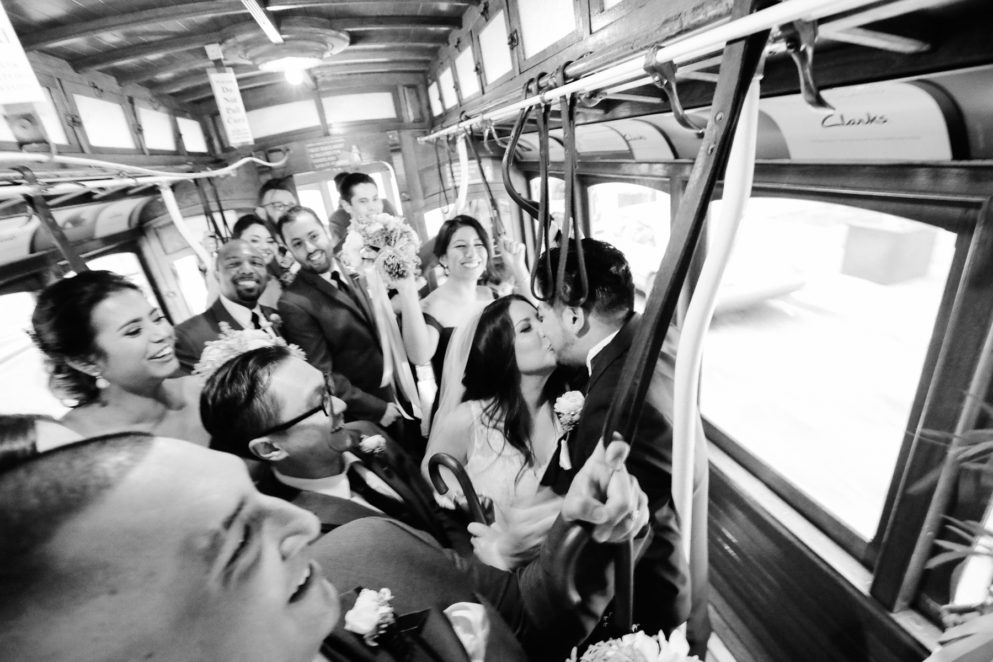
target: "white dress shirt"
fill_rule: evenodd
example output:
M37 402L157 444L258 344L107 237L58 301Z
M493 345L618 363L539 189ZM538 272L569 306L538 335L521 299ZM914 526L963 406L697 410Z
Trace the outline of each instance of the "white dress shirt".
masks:
M221 295L219 299L222 305L227 311L243 329L253 329L251 318L253 313L258 315L260 326L264 329L268 329L271 325L258 304L252 309L248 308Z
M592 376L592 363L594 359L614 338L619 332L619 330L610 334L590 349L587 356L586 365L588 371Z

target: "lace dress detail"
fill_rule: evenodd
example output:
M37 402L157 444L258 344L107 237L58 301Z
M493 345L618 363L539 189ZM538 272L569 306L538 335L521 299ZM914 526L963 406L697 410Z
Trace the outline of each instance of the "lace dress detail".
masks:
M485 424L482 401L470 401L473 418L472 438L465 467L476 491L481 496L486 496L493 500L495 506L505 507L534 497L546 468L545 465L522 468L525 464L524 455L511 445L500 431Z

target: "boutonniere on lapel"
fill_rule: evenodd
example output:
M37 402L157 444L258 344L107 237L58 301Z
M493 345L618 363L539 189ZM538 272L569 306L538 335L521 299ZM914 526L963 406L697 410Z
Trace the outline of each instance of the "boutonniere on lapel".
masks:
M377 591L369 589L362 589L358 595L354 605L344 616L344 625L345 629L362 637L366 644L373 647L378 646L378 639L397 621L391 604L393 596L389 588L383 588Z
M373 435L371 436L363 436L359 442L359 448L362 452L373 455L380 455L384 453L386 449L386 439L381 435Z
M280 334L281 327L283 326L283 321L280 315L275 312L268 317L268 321L269 325L275 333Z
M559 423L564 435L568 435L578 422L584 403L584 397L582 393L574 390L565 393L555 400L553 409L558 419Z

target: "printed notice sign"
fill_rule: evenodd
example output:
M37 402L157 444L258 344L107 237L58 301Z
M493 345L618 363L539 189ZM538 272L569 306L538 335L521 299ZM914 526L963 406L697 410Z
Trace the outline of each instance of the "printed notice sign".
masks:
M2 4L0 4L0 105L23 103L41 103L47 100Z
M229 145L234 146L249 144L254 142L236 78L232 68L220 70L208 70L207 73Z
M792 159L827 160L831 159L852 160L951 160L952 152L945 116L935 99L923 89L907 83L877 83L823 91L824 98L835 108L833 112L817 112L807 107L799 95L762 99L761 107L778 125L785 139Z
M329 137L316 141L310 142L305 145L306 151L311 164L311 170L323 170L341 166L347 160L350 155L345 148L345 139L341 137Z

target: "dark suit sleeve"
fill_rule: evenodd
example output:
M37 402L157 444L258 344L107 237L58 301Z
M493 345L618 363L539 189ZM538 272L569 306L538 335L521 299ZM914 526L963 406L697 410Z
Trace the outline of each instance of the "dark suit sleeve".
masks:
M278 302L279 311L284 323L282 331L288 342L298 345L305 353L309 362L323 372L331 372L334 380L337 396L347 404L350 417L378 422L386 412L387 402L356 387L342 374L333 372L332 361L332 350L319 325L312 315L301 306L284 295Z
M195 344L188 333L187 329L180 325L175 328L175 353L181 365L181 374L191 374L194 367L200 358L200 353L197 349Z
M571 649L585 639L594 628L613 596L613 557L617 546L598 544L592 541L582 550L576 564L577 572L576 584L581 600L577 606L571 605L564 593L561 578L561 561L555 553L561 548L569 525L560 517L550 530L537 558L514 572L504 572L484 564L474 557L458 558L450 552L456 565L469 575L475 589L495 607L523 644L530 659L565 660ZM642 554L651 535L647 527L635 541L636 556Z

